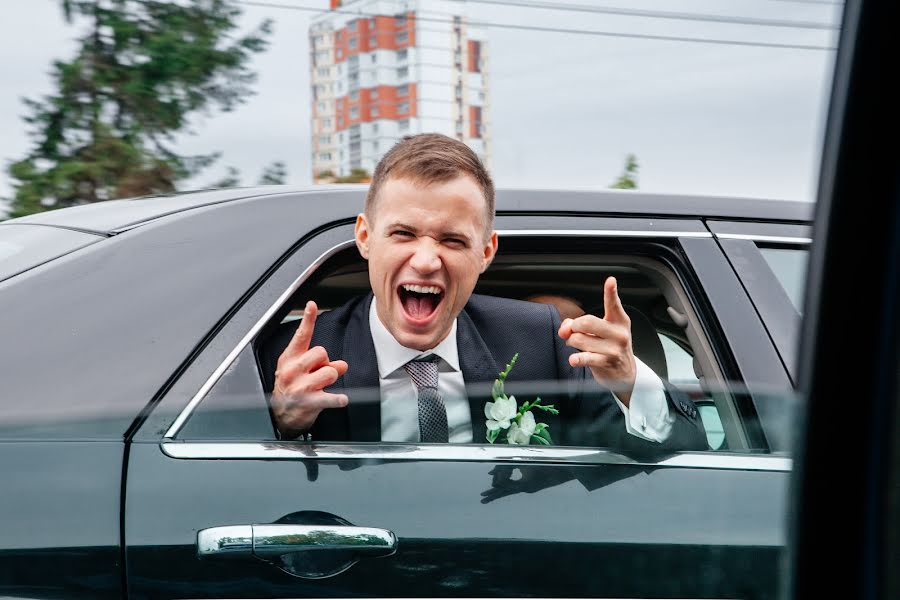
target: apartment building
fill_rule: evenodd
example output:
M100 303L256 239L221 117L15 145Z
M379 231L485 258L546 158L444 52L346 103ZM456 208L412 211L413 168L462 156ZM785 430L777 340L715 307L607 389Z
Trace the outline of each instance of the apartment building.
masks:
M315 181L327 181L332 176L346 176L356 169L362 169L371 174L380 157L404 135L426 132L438 132L457 138L470 146L486 163L490 165L489 106L486 36L484 30L468 25L465 13L465 2L455 0L330 0L330 10L314 17L310 29L312 104L312 166Z

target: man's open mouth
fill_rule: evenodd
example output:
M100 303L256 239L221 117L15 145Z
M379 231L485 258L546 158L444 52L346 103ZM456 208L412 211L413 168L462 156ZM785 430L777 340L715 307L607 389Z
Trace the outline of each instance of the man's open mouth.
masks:
M427 321L434 313L442 300L444 294L442 289L436 286L431 286L408 284L403 284L398 287L398 294L402 307L409 318L414 321Z

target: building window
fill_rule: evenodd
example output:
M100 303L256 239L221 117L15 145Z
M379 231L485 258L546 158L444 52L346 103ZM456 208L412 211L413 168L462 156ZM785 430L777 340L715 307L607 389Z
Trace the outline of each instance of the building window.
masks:
M318 109L320 112L324 112L326 110L326 106L325 102L318 102Z
M343 119L343 117L338 117L337 122L337 126L340 128L342 128L344 124Z
M371 62L372 64L376 64L377 62L377 55L373 53L371 56Z
M320 153L319 158L323 161L330 161L331 159L331 153Z
M398 113L408 113L409 109L409 105L408 102L402 102L397 105L397 109Z
M329 135L320 135L319 138L319 143L322 144L330 144L331 142L331 136Z
M398 127L401 132L409 130L409 120L407 119L403 119L398 121Z
M337 49L336 52L336 58L339 60L343 58L343 53L341 49Z
M407 78L409 73L409 71L408 67L402 67L397 70L397 77L401 79Z
M373 100L374 100L378 99L378 90L373 88L370 92L370 99Z
M396 34L395 42L399 45L408 43L408 33L405 31L401 31Z
M347 30L351 32L355 32L357 29L357 22L358 21L354 20L349 22L347 26Z
M329 69L327 68L318 68L317 70L318 76L323 77L327 77L329 74Z
M358 107L352 107L350 111L350 118L353 119L357 119L359 116L359 111Z
M378 125L377 123L373 123L372 126L372 132L373 134L377 134L378 132Z
M350 92L349 97L350 101L354 102L358 100L359 98L359 94L358 90L354 90Z
M374 30L376 27L376 21L375 17L373 17L369 19L369 28Z
M377 107L372 107L370 111L371 117L375 117L379 116L379 111Z
M322 127L325 128L331 128L332 124L332 122L330 118L326 118L322 120Z
M409 86L407 85L402 85L397 87L397 95L401 97L403 97L408 96L409 92Z
M402 49L397 51L397 58L398 62L401 62L407 60L408 54L408 50L406 49Z
M373 152L376 153L378 152L378 143L377 141L373 141L372 146Z
M406 26L407 22L407 16L405 13L401 14L396 15L395 19L395 23L397 27L402 27Z
M353 37L349 39L348 44L350 50L355 50L357 47L357 37Z
M369 39L369 46L373 48L377 46L377 36L375 35L371 35Z

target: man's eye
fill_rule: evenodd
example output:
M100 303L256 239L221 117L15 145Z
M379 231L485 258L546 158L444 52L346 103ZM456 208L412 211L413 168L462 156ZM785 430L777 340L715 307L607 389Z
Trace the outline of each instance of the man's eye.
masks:
M414 237L414 234L411 232L403 230L397 230L393 232L393 235L403 237Z
M466 241L456 238L449 238L444 240L445 243L453 247L457 247L462 248L466 247Z

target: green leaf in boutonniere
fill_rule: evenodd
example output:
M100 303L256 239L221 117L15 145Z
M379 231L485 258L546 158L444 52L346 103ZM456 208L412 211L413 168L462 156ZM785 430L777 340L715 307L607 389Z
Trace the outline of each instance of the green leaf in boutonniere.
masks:
M514 396L507 396L504 387L505 381L517 361L518 353L516 353L510 362L494 382L492 389L493 402L486 402L485 409L487 432L486 437L489 443L494 443L498 440L505 441L510 444L527 445L533 442L539 444L548 445L553 443L548 430L549 426L542 422L536 422L533 410L540 410L556 415L559 411L552 405L543 405L539 396L533 401L527 401L519 408Z

